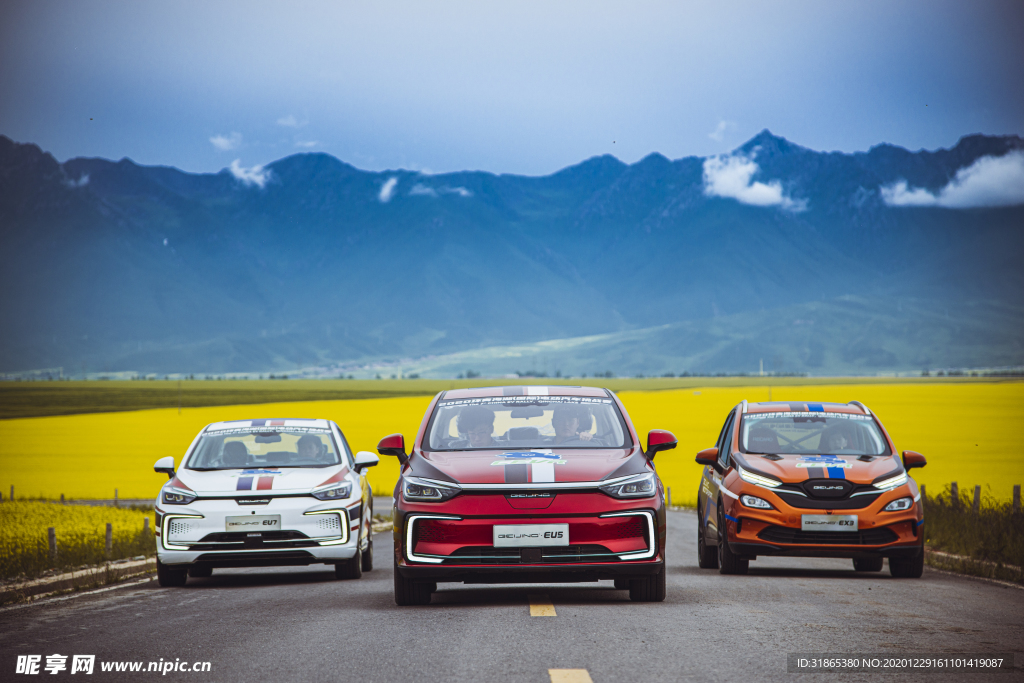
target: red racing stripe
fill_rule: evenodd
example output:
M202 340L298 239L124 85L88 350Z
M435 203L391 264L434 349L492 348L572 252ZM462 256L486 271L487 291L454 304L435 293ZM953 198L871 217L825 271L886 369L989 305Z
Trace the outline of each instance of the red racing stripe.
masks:
M258 480L257 486L257 490L268 490L272 488L274 477L270 476L261 476Z

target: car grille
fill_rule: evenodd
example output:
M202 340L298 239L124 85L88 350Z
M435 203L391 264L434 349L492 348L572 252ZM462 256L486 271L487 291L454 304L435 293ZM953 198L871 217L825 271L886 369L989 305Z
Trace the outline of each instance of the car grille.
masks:
M897 534L888 528L882 528L849 532L819 531L808 531L778 526L769 526L758 533L758 537L763 540L774 543L816 545L882 545L894 542L898 539Z
M266 549L316 547L319 543L298 531L269 531L250 536L248 532L222 532L207 534L198 542L188 544L190 549L208 551L251 549Z
M483 546L459 548L444 560L444 564L562 564L618 561L618 556L609 552L606 547L599 545L576 545L570 546L531 548L499 548Z

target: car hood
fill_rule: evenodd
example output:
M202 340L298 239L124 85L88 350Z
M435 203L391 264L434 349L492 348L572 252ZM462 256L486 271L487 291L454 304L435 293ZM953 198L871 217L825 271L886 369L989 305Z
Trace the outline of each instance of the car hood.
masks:
M848 455L811 455L779 454L777 458L743 453L735 458L740 466L778 479L786 483L797 483L812 479L828 478L833 479L845 479L857 484L870 484L885 475L895 475L903 469L899 460L894 456L876 456L872 457Z
M638 449L572 449L501 450L442 452L420 452L410 462L412 475L430 478L446 479L462 484L504 484L593 482L643 471L643 456Z
M259 492L265 495L287 493L304 493L324 483L329 479L347 469L343 464L324 468L258 468L203 471L180 469L175 473L175 486L183 486L202 495L214 494L235 496L251 492Z

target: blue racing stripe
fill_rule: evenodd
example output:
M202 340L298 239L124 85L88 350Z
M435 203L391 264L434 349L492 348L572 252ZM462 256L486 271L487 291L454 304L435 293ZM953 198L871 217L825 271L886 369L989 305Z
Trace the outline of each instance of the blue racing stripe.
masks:
M921 519L917 524L917 526L919 526L923 524L924 522L923 518L922 521Z
M845 468L841 467L828 467L827 470L829 478L841 479L845 479Z
M251 490L252 487L253 477L249 476L244 477L240 477L237 483L236 490Z
M730 516L727 514L723 514L726 519L735 523L738 523L739 521L738 519Z
M818 403L808 403L807 406L809 412L824 412L822 404Z

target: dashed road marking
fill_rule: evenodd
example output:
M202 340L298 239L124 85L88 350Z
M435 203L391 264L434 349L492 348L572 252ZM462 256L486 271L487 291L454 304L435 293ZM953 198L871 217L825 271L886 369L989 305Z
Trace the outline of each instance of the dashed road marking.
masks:
M551 683L593 683L587 669L549 669L548 672L550 677Z
M530 606L530 617L557 617L555 609L548 595L528 595Z

